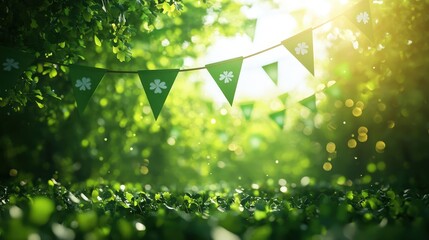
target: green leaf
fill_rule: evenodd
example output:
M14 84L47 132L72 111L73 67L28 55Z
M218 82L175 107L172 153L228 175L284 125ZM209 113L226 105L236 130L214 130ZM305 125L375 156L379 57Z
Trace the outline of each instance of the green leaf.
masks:
M255 221L256 220L258 221L264 219L268 216L267 215L265 211L256 210L254 214Z
M124 62L126 58L126 56L125 52L121 52L123 51L117 53L117 58L120 62Z
M46 87L45 89L45 93L50 96L56 99L61 100L63 100L50 88L52 87Z
M89 9L85 10L87 11L83 11L83 17L86 22L91 22L92 16L92 14L91 14Z
M38 27L37 21L35 19L31 19L31 22L30 27L35 29L36 28Z
M125 193L125 198L130 202L132 202L133 196L134 198L133 194L132 194L128 192Z
M98 202L99 200L98 201L99 194L98 190L94 189L91 194L91 198L93 202Z
M49 77L52 78L56 77L57 75L57 70L54 68L52 68L49 73Z
M101 47L102 44L100 40L97 36L98 35L94 35L94 41L97 46Z
M43 100L43 96L41 95L35 95L35 99L36 98L40 100Z
M36 103L39 108L43 108L44 106L45 105L39 102L37 100Z

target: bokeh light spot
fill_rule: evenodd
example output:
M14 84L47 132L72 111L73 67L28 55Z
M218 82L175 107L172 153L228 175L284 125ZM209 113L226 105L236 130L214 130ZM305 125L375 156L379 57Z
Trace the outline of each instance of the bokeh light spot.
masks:
M335 100L334 106L337 108L341 108L343 106L343 102L338 100L336 102Z
M349 139L347 144L349 148L355 148L357 145L357 141L354 139Z
M142 166L141 165L140 172L142 175L147 175L149 172L149 170L147 166Z
M350 108L353 107L354 103L355 102L351 99L347 99L345 102L345 106Z
M167 144L171 146L175 145L176 143L176 139L172 137L169 137L167 140Z
M303 176L305 177L301 178L300 182L302 186L307 186L310 182L310 178L307 176Z
M10 169L9 174L9 175L13 177L17 176L18 172L16 169Z
M101 107L106 107L108 104L108 99L106 98L102 98L102 100L101 98L99 103Z
M360 128L359 126L358 133L360 135L366 135L368 133L368 129L366 127L362 126Z
M361 142L366 142L368 139L368 135L364 134L358 136L358 140Z
M377 169L376 164L372 163L369 163L367 166L367 171L371 173L374 173Z
M380 172L381 171L385 170L386 166L385 162L381 161L382 162L378 162L377 164L377 168Z
M326 151L329 153L334 153L336 149L336 147L335 143L331 142L329 142L326 146Z
M362 101L358 101L358 103L357 101L355 106L358 108L363 109L364 107L364 103Z
M385 142L383 141L377 141L375 147L377 152L382 153L384 150L386 146Z
M325 162L323 165L323 169L326 171L331 171L332 169L332 164L329 162Z
M358 117L360 117L362 114L362 109L357 107L355 107L352 111L353 116Z

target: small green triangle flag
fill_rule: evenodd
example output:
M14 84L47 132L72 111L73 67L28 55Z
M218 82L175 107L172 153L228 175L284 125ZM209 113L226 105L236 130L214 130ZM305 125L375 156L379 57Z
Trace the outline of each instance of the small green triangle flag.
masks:
M256 29L257 19L250 19L246 21L249 23L245 25L244 30L245 34L249 36L251 39L253 43L255 35Z
M83 113L88 103L100 82L104 76L107 71L106 69L102 69L98 68L90 67L76 65L72 65L68 68L70 69L69 75L72 82L74 95L76 100L77 107L80 113Z
M280 95L279 94L278 98L282 103L285 107L287 102L287 101L289 97L289 93L284 93Z
M11 88L14 86L19 78L23 73L30 65L34 61L34 57L32 54L19 51L19 50L8 48L0 46L0 60L1 64L0 69L0 74L1 78L0 83L0 90L3 90Z
M243 115L248 122L251 118L252 112L254 107L254 103L253 102L251 103L244 103L240 105L240 107L243 113Z
M345 15L348 19L358 27L360 31L366 35L370 41L373 41L374 36L373 35L372 17L370 9L370 4L368 0L363 0L357 4L351 9L346 12Z
M162 108L178 74L179 69L164 69L162 70L146 70L138 71L139 76L145 92L152 110L155 120L157 120Z
M304 31L281 42L300 62L308 69L310 73L314 75L314 65L313 42L313 36L312 29L308 29Z
M262 67L267 74L275 84L276 86L278 83L278 62L274 62L274 63L269 64Z
M336 83L330 86L325 89L324 90L325 94L329 96L334 98L338 98L342 97L342 92L339 86L338 87L338 83Z
M231 59L220 62L205 65L207 69L227 99L231 106L232 106L241 69L243 60L243 57L239 57L237 58Z
M306 107L312 111L313 112L317 112L316 103L316 98L314 94L298 102L302 105Z
M282 129L283 129L285 122L285 116L286 110L280 110L282 111L275 112L270 114L269 117Z

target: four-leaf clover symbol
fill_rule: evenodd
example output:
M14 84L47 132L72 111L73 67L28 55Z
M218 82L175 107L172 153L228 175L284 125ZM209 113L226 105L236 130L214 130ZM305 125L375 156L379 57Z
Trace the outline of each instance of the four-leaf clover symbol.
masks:
M3 70L7 71L11 71L13 68L18 69L19 69L19 62L16 61L12 58L7 58L3 64Z
M91 79L86 77L82 77L82 79L78 79L76 82L75 87L76 87L81 91L90 90L91 88Z
M150 83L150 90L153 90L155 94L157 94L162 93L162 89L166 89L167 87L165 82L163 82L159 79L155 79L154 81Z
M295 53L298 55L304 55L308 53L308 50L309 46L304 42L300 42L302 43L298 43L297 47L295 49Z
M234 76L232 71L223 71L223 73L221 73L219 77L219 81L225 81L223 82L228 83L232 81L232 79Z
M366 24L369 23L369 19L370 19L368 12L364 11L365 12L360 12L356 17L357 22L360 23Z

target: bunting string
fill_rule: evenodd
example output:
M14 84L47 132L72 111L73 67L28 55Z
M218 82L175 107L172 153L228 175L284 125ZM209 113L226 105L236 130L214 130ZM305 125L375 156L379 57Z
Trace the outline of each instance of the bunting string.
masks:
M314 69L313 30L322 26L342 16L347 17L363 33L372 41L373 39L372 18L370 8L369 0L361 0L342 12L313 27L307 29L282 41L282 42L245 56L230 59L208 64L199 67L176 69L142 70L133 71L127 70L115 70L83 66L72 64L51 63L56 65L69 67L69 76L71 80L78 110L82 113L86 107L97 87L106 73L121 74L138 74L153 112L156 121L168 95L179 72L186 72L206 69L210 74L232 107L243 61L244 59L248 59L276 48L283 46L314 76ZM23 71L30 66L34 59L31 54L0 46L0 75L5 76L4 80L0 81L0 89L7 89L13 87ZM272 81L277 85L278 81L278 62L274 62L262 67ZM300 101L302 105L308 108L313 112L316 112L315 95L313 95ZM284 114L283 110L270 116L279 126L284 124L284 120L280 120L280 115ZM246 119L250 118L252 110L248 104L245 115Z

